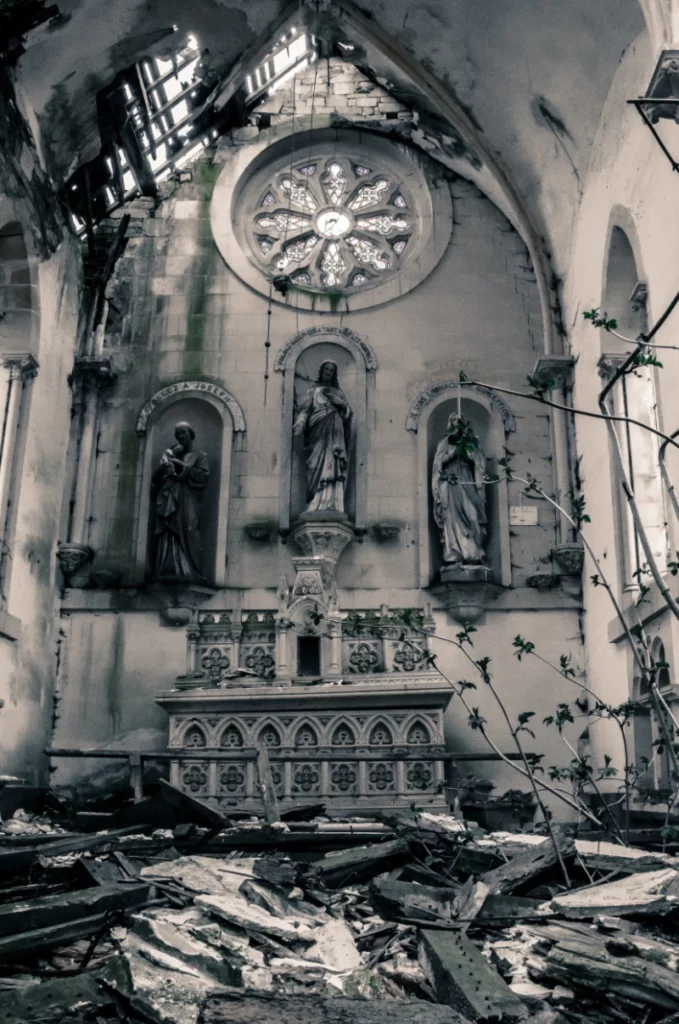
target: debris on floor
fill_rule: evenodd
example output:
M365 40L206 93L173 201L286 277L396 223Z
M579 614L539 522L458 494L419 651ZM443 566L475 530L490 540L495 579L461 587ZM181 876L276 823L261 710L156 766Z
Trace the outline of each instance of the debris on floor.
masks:
M34 815L19 811L0 825L0 1015L3 1024L100 1024L117 1021L168 1024L464 1024L490 1022L538 1024L675 1024L679 1019L679 858L656 849L625 846L555 830L555 840L536 833L487 833L455 817L410 809L381 815L381 820L328 820L321 805L274 822L225 816L164 786L160 795L135 806L127 824L119 811L107 816L108 829L83 831L102 816Z

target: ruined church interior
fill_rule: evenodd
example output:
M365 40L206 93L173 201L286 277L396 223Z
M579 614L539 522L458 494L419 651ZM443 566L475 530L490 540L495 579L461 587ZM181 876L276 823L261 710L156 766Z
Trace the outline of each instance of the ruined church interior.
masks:
M304 820L331 832L415 828L416 820L547 837L563 870L560 836L591 833L628 845L632 829L664 831L658 850L679 839L676 663L679 656L679 423L673 379L679 371L679 0L210 0L0 0L0 867L31 821L64 821L62 832L169 825L152 805L174 807L170 829L208 828L207 848L221 827L285 830ZM679 985L638 1018L628 1005L618 1018L654 1024L679 1006ZM430 1024L487 1019L463 1002ZM154 1021L198 1021L156 1005ZM414 883L434 885L439 869L427 861ZM565 1015L542 1024L577 1024L590 1018ZM201 1021L255 1020L216 1014Z

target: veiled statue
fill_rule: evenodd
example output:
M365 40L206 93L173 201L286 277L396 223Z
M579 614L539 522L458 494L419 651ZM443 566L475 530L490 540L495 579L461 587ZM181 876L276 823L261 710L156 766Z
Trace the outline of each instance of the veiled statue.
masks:
M174 433L177 444L164 450L152 480L155 508L154 576L158 579L193 581L204 581L200 525L203 497L209 478L208 460L205 452L194 448L195 432L189 423L181 422L176 425Z
M449 419L445 436L438 442L432 468L432 488L434 517L440 531L444 562L448 565L484 565L487 522L485 481L486 459L477 437L469 421L459 414L452 414Z
M344 492L347 473L352 411L347 399L339 385L337 364L327 359L321 364L316 383L309 388L293 425L293 434L304 436L306 456L306 512L344 512Z

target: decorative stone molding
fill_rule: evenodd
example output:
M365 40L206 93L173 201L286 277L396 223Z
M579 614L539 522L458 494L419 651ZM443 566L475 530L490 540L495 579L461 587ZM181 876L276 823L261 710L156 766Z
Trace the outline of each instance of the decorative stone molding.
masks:
M59 543L56 554L64 579L66 586L85 586L88 579L88 573L86 569L94 556L94 551L88 545L76 543Z
M358 335L346 327L312 327L300 332L286 342L277 353L274 365L275 372L285 373L288 357L294 348L302 345L306 339L327 338L341 338L350 345L354 346L363 357L367 371L374 371L378 368L375 354L371 346Z
M20 380L23 382L28 382L36 377L39 369L39 364L36 358L30 353L22 352L16 353L8 353L3 356L3 366L9 370L10 374L10 380Z
M403 528L401 523L391 520L384 520L378 522L373 525L373 531L379 542L388 542L398 539Z
M464 625L476 623L484 613L488 605L500 589L493 584L493 574L491 569L483 566L451 566L443 567L440 574L441 585L432 589L441 599L451 619Z
M646 312L648 297L648 287L647 282L639 281L634 288L630 297L631 308L635 312Z
M584 548L582 544L577 542L565 543L557 546L553 549L552 553L557 563L564 571L568 575L579 576L582 572L584 561Z
M335 576L338 559L345 548L354 538L354 532L346 516L339 513L332 516L328 513L305 513L292 527L291 538L303 552L303 557L293 557L296 577L292 592L294 597L317 595L327 604L333 596L336 590Z
M75 360L70 380L73 387L80 387L85 390L99 392L113 385L117 377L113 369L111 359L106 357L79 357Z
M505 435L516 430L516 422L512 411L507 402L491 389L481 385L465 384L455 380L448 380L433 384L420 394L411 405L406 418L406 429L413 432L418 432L420 417L425 407L436 398L449 391L451 397L455 397L460 390L463 397L466 395L472 398L476 395L484 397L499 414L504 426Z
M451 692L434 673L426 676L413 671L406 680L356 677L347 686L325 685L289 688L239 685L225 691L210 689L159 694L157 701L170 715L171 781L183 791L214 801L220 806L258 810L260 805L255 761L257 744L267 746L275 788L284 808L324 799L333 810L356 807L356 799L371 809L410 805L413 799L427 801L427 805L444 807L444 753L443 714Z
M254 520L244 525L243 529L247 537L255 542L262 543L268 542L275 527L275 524L268 520Z
M556 385L563 388L573 387L573 373L575 362L574 357L570 355L549 355L538 357L533 370L533 375L539 379L551 378L556 381Z
M529 587L539 590L550 590L555 588L559 585L560 581L559 575L552 572L538 572L527 577L526 582Z
M615 373L626 360L631 353L632 349L630 352L625 354L621 353L603 353L599 359L597 365L598 374L602 380L606 382L610 380Z
M177 382L158 391L144 404L138 416L136 427L137 434L142 435L146 434L148 420L157 407L172 399L179 397L190 397L194 394L198 397L210 395L228 408L233 425L233 432L245 432L246 428L244 413L239 403L229 391L222 386L206 381L191 380Z

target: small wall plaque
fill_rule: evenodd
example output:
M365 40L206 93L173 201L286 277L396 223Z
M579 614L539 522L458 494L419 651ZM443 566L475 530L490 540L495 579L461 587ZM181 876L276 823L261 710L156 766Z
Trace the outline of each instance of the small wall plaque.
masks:
M530 506L510 506L509 511L509 520L510 526L538 526L538 508L534 505Z

